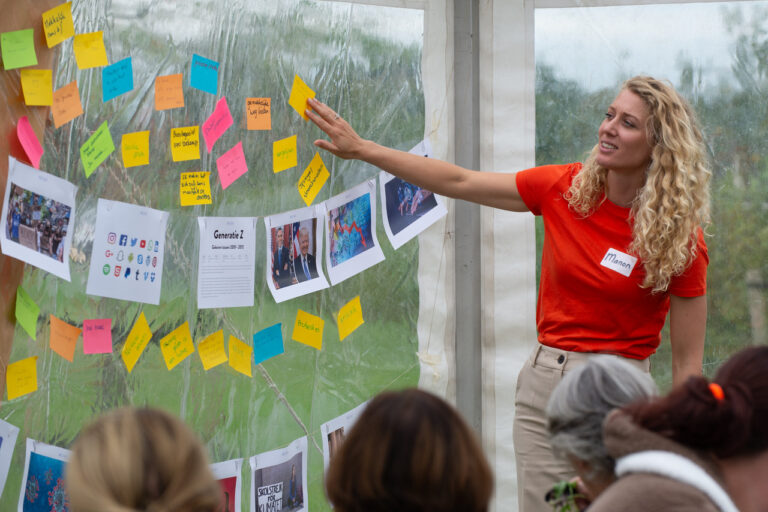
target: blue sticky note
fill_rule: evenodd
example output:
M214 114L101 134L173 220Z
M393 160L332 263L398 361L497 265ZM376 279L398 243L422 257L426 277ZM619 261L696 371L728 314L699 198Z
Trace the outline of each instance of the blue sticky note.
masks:
M114 64L102 68L102 78L103 102L106 102L120 95L130 91L134 88L132 64L132 58L128 57Z
M262 330L253 335L253 346L254 364L259 364L274 356L284 353L283 341L281 327L281 322Z
M193 54L190 77L190 83L191 87L216 95L218 90L218 71L219 63L202 57L196 54Z

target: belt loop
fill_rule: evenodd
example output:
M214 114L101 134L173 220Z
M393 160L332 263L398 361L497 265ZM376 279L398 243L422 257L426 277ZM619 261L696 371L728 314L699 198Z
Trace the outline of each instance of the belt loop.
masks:
M532 355L531 362L531 366L535 367L537 363L538 358L542 351L542 345L541 343L537 343L536 349L534 351Z
M565 369L568 365L569 361L570 352L566 351L564 353L559 355L557 360L560 365L559 369L561 380L565 373ZM564 356L564 360L560 364L560 358Z

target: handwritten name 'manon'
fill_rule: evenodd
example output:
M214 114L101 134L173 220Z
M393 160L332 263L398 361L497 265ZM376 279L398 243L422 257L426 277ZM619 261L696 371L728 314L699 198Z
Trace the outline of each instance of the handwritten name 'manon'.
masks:
M618 258L617 254L609 251L603 258L603 262L621 266L626 269L632 269L632 265L629 263Z
M315 332L319 333L321 328L317 327L314 323L307 322L307 323L303 322L300 320L298 320L297 323L299 327Z

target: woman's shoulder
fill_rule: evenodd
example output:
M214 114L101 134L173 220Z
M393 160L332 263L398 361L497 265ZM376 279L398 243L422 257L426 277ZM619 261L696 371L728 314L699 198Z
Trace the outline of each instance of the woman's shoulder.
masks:
M618 510L625 512L653 512L657 511L690 512L718 512L719 510L703 492L689 485L658 475L643 473L635 473L623 476L602 493L596 501L589 507L589 512L614 512Z

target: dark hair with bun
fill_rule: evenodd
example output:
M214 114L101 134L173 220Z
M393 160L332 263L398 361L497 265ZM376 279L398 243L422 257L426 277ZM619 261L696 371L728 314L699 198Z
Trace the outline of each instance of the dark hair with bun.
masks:
M664 397L646 402L634 404L624 409L638 424L690 448L707 451L720 458L725 458L755 454L768 450L768 346L746 348L732 356L718 371L713 381L722 387L724 397L718 400L710 388L709 381L703 377L691 377Z

